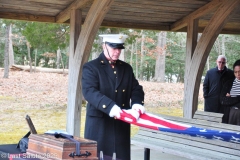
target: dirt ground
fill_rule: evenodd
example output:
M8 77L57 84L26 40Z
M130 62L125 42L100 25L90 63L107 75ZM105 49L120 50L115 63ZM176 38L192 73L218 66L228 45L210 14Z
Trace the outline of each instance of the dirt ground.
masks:
M9 78L3 78L3 69L0 68L0 140L0 144L13 143L17 143L20 138L29 131L25 118L27 114L30 116L35 126L38 133L43 133L48 130L55 129L60 129L65 130L66 126L66 113L67 103L68 81L68 75L53 73L31 73L23 71L10 71ZM162 113L178 116L182 116L183 94L184 85L179 83L163 83L140 81L139 83L142 85L145 93L145 105L147 112ZM85 116L85 108L83 108L82 113L81 136L83 131ZM202 92L202 84L199 93L199 104L203 103Z

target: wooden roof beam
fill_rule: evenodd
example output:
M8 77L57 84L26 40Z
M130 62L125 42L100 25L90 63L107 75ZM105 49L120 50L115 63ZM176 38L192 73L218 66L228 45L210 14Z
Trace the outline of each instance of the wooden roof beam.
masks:
M213 0L202 7L193 12L187 16L176 22L172 25L171 26L171 31L177 31L184 27L186 27L189 21L189 20L193 20L198 18L202 16L203 16L211 11L221 4L222 4L222 0Z
M36 15L26 14L16 13L4 12L0 12L0 18L7 19L21 20L30 21L45 22L50 22L54 23L55 22L55 18L54 16L50 16Z
M71 8L72 9L79 9L83 8L92 3L93 3L93 0L76 0L64 10L59 13L56 17L56 22L59 23L63 23L70 19Z

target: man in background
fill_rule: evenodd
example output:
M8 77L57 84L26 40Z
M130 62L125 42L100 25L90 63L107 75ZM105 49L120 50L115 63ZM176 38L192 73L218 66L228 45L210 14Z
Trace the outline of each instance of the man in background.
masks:
M223 113L224 112L224 108L221 105L220 100L220 96L223 85L227 80L234 78L234 74L232 70L226 67L227 59L224 55L219 55L216 61L217 67L208 70L204 80L203 87L204 105L204 111L211 112L219 113Z

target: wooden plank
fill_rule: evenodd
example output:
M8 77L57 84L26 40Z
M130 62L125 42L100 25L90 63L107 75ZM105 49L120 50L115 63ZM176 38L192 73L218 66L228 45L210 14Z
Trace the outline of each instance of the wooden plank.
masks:
M39 9L39 5L41 7L41 11L46 11L47 12L53 10L53 12L58 12L65 7L65 6L57 4L48 3L44 3L32 1L33 2L25 1L8 0L1 0L1 3L5 4L4 5L0 7L5 8L13 9L28 10L33 10L40 11Z
M222 118L209 116L198 115L194 115L193 119L207 120L208 121L220 123L222 122Z
M29 115L26 115L25 120L26 120L29 127L31 133L33 134L37 134L37 132L34 125L33 124L33 123Z
M199 137L195 137L186 135L173 133L167 132L163 132L159 131L153 132L148 129L141 128L137 134L133 137L137 137L139 135L145 136L147 139L147 137L152 138L157 138L156 136L160 135L164 135L171 138L173 137L181 139L185 140L184 139L188 140L193 141L204 143L218 146L228 148L232 148L240 151L240 144L238 143L228 142L215 139L207 139ZM170 138L169 141L171 140Z
M221 113L217 113L211 112L201 111L197 110L195 113L195 115L211 116L214 117L222 118L223 114Z
M55 17L51 16L43 16L27 14L13 13L0 12L0 18L10 19L31 21L44 22L50 22L54 23L55 21Z
M175 2L175 5L173 6L167 6L167 5L165 6L160 3L156 1L157 2L150 5L148 2L149 1L141 1L141 3L137 2L136 0L135 4L133 1L129 1L126 3L115 1L112 7L114 8L115 6L120 7L122 7L124 9L133 9L137 11L137 10L147 8L151 8L153 10L159 10L170 11L175 12L173 11L184 12L191 12L194 10L190 8L185 6L186 7L179 7Z
M24 0L30 2L46 3L53 4L53 5L58 4L56 5L61 5L65 6L72 3L74 0Z
M186 145L192 147L201 148L213 151L224 153L226 153L230 155L236 155L236 156L240 155L240 144L229 142L221 141L219 140L207 139L199 137L195 137L187 135L183 135L174 133L163 132L159 131L159 133L150 133L147 131L141 131L135 136L133 137L138 137L138 138L150 140L155 141L167 141L167 143L172 143L182 145L180 144Z
M197 142L199 142L214 145L227 148L232 148L238 150L240 150L240 146L239 143L235 143L231 142L223 141L215 139L207 139L199 137L195 137L186 135L173 133L167 132L160 132L162 131L152 132L150 131L145 129L141 129L139 133L135 136L140 135L144 135L144 133L146 137L150 137L155 138L156 135L165 135L169 137L173 137L182 139L193 140Z
M157 23L159 24L153 24L147 23L143 21L138 23L138 24L137 26L135 22L122 22L114 21L104 20L101 25L101 26L110 27L128 28L137 29L155 30L168 31L169 31L170 27L169 25L165 24Z
M206 112L197 110L194 115L193 118L194 119L206 120L209 121L221 123L222 122L222 118L223 114L222 113Z
M238 160L240 156L236 156L227 154L223 154L223 153L210 150L202 148L192 147L188 145L173 143L163 140L155 141L157 140L152 139L148 140L150 139L133 138L131 141L131 143L136 145L141 146L152 149L159 150L166 153L175 155L188 158L191 159L200 159L198 160L207 159L231 159Z

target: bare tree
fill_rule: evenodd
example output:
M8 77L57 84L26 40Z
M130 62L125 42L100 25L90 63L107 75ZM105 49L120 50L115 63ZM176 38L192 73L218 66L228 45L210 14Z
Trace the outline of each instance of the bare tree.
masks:
M157 56L155 70L155 76L154 80L158 82L165 82L165 63L166 47L166 38L167 32L159 32L158 35L157 52Z
M140 64L140 80L143 80L143 65L144 51L144 44L145 36L142 30L141 32L142 36L141 41L141 54L140 59L141 57Z
M136 76L135 74L137 80L138 78L138 59L137 46L137 40L135 45L136 51L136 60L135 58L136 62Z
M9 27L8 37L9 39L9 47L8 45L9 49L9 66L15 65L14 64L14 55L13 51L12 38L12 24L10 24Z
M10 25L8 25L7 27L6 25L5 40L5 47L4 62L4 74L3 78L8 78L9 76L9 41L10 35L9 37L10 32L9 34L10 30Z
M27 45L28 57L29 64L30 68L30 73L32 73L32 62L31 58L30 47L31 47L29 42L27 42L26 45Z
M61 52L61 51L58 47L57 54L57 59L56 63L57 65L57 69L61 68L60 67L61 54L60 56Z

